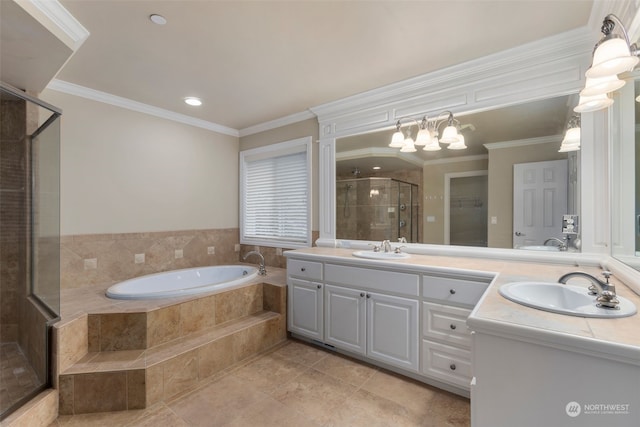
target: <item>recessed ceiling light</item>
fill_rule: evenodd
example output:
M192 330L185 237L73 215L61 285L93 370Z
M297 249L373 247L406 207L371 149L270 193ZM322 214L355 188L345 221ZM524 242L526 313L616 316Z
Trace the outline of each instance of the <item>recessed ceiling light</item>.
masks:
M160 25L164 25L168 22L167 21L162 15L156 14L151 14L149 17L149 19L155 24Z
M381 168L381 166L373 166L372 169L375 170L380 170Z
M192 106L198 106L202 105L202 101L199 98L195 97L188 97L184 99L184 101L185 103Z

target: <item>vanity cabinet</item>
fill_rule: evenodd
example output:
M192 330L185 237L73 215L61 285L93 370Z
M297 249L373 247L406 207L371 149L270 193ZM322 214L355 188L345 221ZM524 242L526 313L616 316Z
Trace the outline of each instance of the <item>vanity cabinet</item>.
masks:
M400 297L371 292L361 289L355 289L329 285L325 285L325 342L332 345L396 366L413 371L418 371L418 301Z
M322 274L322 263L299 260L289 260L287 268L288 300L288 330L306 337L322 341L324 336L323 327L323 310L324 304Z
M427 275L423 275L422 282L422 294L425 299L422 304L422 339L421 343L422 373L446 383L469 389L472 377L471 362L471 332L468 328L466 321L472 310L488 286L488 281L483 281L479 279L442 277Z

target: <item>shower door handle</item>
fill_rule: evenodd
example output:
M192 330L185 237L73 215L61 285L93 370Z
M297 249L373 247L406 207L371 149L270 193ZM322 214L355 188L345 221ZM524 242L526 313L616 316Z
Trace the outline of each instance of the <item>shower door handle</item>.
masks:
M521 236L525 236L527 235L518 231L517 232L516 230L515 235L519 237Z

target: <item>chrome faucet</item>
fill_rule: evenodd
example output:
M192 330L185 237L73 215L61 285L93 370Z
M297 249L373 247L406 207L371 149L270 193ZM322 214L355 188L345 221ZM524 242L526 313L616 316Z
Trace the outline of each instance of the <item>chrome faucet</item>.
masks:
M609 278L612 274L608 271L603 271L602 275L606 278L604 282L589 274L582 272L573 272L565 274L558 279L558 283L566 284L569 279L573 277L582 277L590 281L592 284L589 288L590 294L594 295L598 295L596 299L599 305L605 308L618 308L619 301L616 296L615 286L609 282Z
M553 237L546 240L545 239L544 246L545 246L550 242L555 242L559 248L560 251L567 251L568 247L566 242L565 241L558 238Z
M388 253L393 251L389 240L383 240L381 243L381 247L385 253Z
M260 252L256 251L250 251L244 255L243 260L245 260L251 255L256 255L260 257L259 271L258 273L259 275L263 276L267 274L266 270L264 257Z

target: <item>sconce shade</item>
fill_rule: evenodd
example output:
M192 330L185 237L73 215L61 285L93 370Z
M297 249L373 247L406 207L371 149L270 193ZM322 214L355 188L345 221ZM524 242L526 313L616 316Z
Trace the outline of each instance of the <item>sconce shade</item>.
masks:
M606 108L613 104L613 100L605 94L593 96L580 96L579 103L574 109L574 112L580 113L596 111L602 109Z
M591 78L599 78L619 74L623 72L632 70L638 62L639 58L631 55L630 47L624 39L619 37L610 35L603 41L599 43L594 53L592 65L586 72L586 77Z
M459 133L458 137L458 141L451 143L448 147L448 149L453 150L462 150L468 148L465 144L465 140L463 135Z
M576 151L580 150L580 143L566 144L563 142L558 152L567 152Z
M416 146L425 146L431 143L431 136L429 130L425 129L420 129L418 132L415 143Z
M439 144L437 140L431 140L433 141L429 144L424 146L423 151L437 151L441 150L441 146Z
M405 138L403 133L399 130L397 130L392 136L391 142L388 146L392 148L399 148L403 147Z
M569 144L575 144L579 145L580 143L580 127L574 127L568 129L562 142L562 145Z
M585 87L580 93L581 96L595 96L609 93L618 89L625 85L625 81L621 80L615 75L611 75L606 77L596 78L587 78Z
M404 140L404 144L400 150L400 152L407 153L415 152L417 151L415 147L413 139L409 137L408 137Z
M452 125L450 125L444 128L442 136L440 139L440 143L444 143L448 144L457 142L459 137L456 127Z

